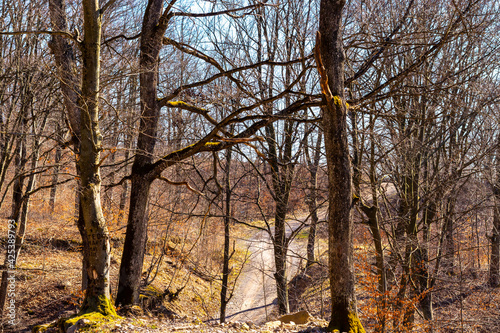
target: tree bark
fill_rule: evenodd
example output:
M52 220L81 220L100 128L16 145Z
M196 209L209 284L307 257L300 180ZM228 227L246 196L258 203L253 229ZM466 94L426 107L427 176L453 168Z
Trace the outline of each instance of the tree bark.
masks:
M50 192L49 206L52 213L53 211L54 213L57 190L57 184L59 176L60 164L61 159L62 155L62 149L59 143L56 147L54 165L52 177L52 186Z
M316 59L321 81L321 87L326 104L323 108L323 125L325 136L326 157L329 183L329 214L328 218L329 232L329 271L331 291L332 312L328 330L332 331L337 329L341 332L365 332L357 316L356 299L354 291L354 278L351 211L352 201L352 183L346 120L347 108L344 95L344 62L345 56L343 51L341 26L342 20L342 11L345 4L344 0L322 0L320 4L320 15L319 30L316 43Z
M79 163L81 180L80 209L83 215L84 233L88 240L89 250L86 262L87 286L85 297L80 313L99 312L105 315L117 315L110 301L110 249L109 236L101 205L100 151L102 150L102 138L99 128L99 116L98 111L100 62L101 28L102 13L97 0L83 0L84 38L82 44L82 94L79 100L81 130Z
M442 267L446 274L451 275L455 274L454 273L455 244L453 235L454 227L455 196L452 192L446 202L444 222L444 226L443 230L444 232L443 257L441 262Z
M137 77L133 75L130 79L129 98L130 98L128 103L127 112L128 116L127 121L127 126L130 130L133 126L132 118L135 114L134 110L135 110L134 106L136 102L138 89L137 88ZM120 197L118 223L120 223L123 221L125 214L125 209L128 196L129 182L125 181L122 187L122 191ZM125 135L124 144L125 153L124 156L124 160L128 161L130 157L130 152L132 147L132 143L133 137L129 129Z
M309 230L307 246L307 266L309 266L315 262L315 254L314 254L316 239L317 225L319 220L318 215L318 205L317 201L318 197L318 187L317 176L321 154L322 137L322 133L319 129L316 144L314 157L311 161L309 157L309 151L307 143L305 149L305 150L308 161L308 167L310 175L308 199L306 197L306 203L311 217L311 221Z
M227 294L228 294L228 287L230 270L229 267L229 262L231 258L230 252L230 234L231 212L231 203L232 193L230 177L232 154L232 150L230 147L226 152L226 167L224 175L225 184L224 185L225 200L224 206L225 210L223 219L224 225L224 243L223 264L222 277L221 294L220 317L220 321L221 323L225 322L226 316L226 308L229 301Z
M162 46L162 39L168 22L162 14L163 0L149 0L143 20L140 50L140 86L141 114L136 154L132 168L130 203L126 235L120 270L120 276L116 304L124 306L138 303L145 248L147 240L148 204L150 187L156 176L149 171L153 161L154 148L157 140L156 135L159 120L160 108L157 97L157 87L159 52Z
M49 45L54 55L58 69L58 73L60 76L60 88L64 97L64 102L66 109L67 118L76 141L79 136L80 130L80 110L77 104L78 98L80 93L78 76L76 74L76 61L73 47L68 39L62 36L53 35ZM65 0L49 0L49 9L51 22L52 26L55 31L68 31L68 27L66 9L66 4Z
M495 288L499 287L500 283L500 221L500 217L499 206L500 196L496 195L495 200L492 234L490 239L491 245L491 254L489 272L489 285Z
M81 197L81 186L82 182L81 178L80 165L78 161L80 154L81 111L78 100L81 93L81 88L77 74L77 70L74 47L64 36L53 35L49 45L54 56L60 79L61 90L65 107L66 117L69 123L73 138L73 144L76 158L76 169L78 177L75 195L75 217L82 240L82 290L86 290L88 285L87 276L87 272L89 252L89 244L83 214L80 203ZM56 31L68 32L68 26L65 0L49 0L49 10L52 28Z
M490 240L491 244L491 254L489 272L489 285L496 288L500 286L500 159L500 136L498 136L497 141L496 164L495 168L496 170L496 180L493 186L493 198L494 202L493 213L493 222L492 235Z

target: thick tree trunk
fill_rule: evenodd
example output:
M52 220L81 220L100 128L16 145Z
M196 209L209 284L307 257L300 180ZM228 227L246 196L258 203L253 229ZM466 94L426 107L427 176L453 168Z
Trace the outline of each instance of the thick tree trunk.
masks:
M64 98L68 120L75 139L75 150L78 156L77 165L77 171L80 176L78 190L76 197L78 201L78 213L77 223L83 242L83 260L82 285L86 290L85 298L80 312L84 313L97 311L105 315L116 315L115 311L110 302L109 273L110 264L109 257L109 235L102 211L100 196L101 181L100 176L100 154L102 139L99 129L98 102L100 63L101 27L101 13L98 0L83 0L84 40L80 45L82 53L82 65L81 93L78 82L74 52L69 40L61 36L53 36L50 46L54 54L60 77L61 88ZM65 0L50 0L49 5L52 27L58 31L68 31Z
M162 38L168 22L167 17L162 17L163 5L163 0L149 0L143 20L140 51L140 88L141 114L136 154L132 168L131 195L126 235L120 270L120 276L116 303L125 306L137 303L139 299L139 293L145 248L147 239L148 205L150 186L157 175L151 175L148 171L153 162L153 157L160 112L160 107L157 100L157 86L159 53L162 46Z
M102 137L99 130L98 100L99 88L100 60L101 28L101 13L98 0L83 0L84 31L84 40L82 44L82 58L83 62L82 75L82 95L80 99L80 126L81 140L79 162L81 181L80 208L83 215L83 220L85 228L84 232L88 242L89 250L86 263L87 279L88 284L84 301L80 313L99 312L105 315L116 315L115 311L110 302L110 252L109 235L102 211L101 201L100 154L102 147Z
M357 316L356 299L354 291L354 278L351 213L352 197L351 168L347 138L347 125L346 120L347 108L344 95L344 57L341 26L342 18L342 11L345 4L344 0L322 0L320 6L320 15L319 30L316 48L316 59L321 78L321 86L326 105L323 109L323 125L325 136L326 157L329 183L329 271L331 291L332 312L328 330L332 331L336 329L342 332L365 332Z
M145 180L143 176L137 173L132 174L130 201L130 205L127 228L120 270L120 274L117 298L116 299L116 305L129 305L138 303L145 248L147 237L147 210L151 181Z

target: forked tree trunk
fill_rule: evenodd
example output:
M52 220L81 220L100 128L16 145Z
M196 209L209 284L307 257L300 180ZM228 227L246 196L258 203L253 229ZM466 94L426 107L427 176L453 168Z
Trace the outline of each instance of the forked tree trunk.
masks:
M101 26L102 13L97 0L83 0L84 39L80 46L82 53L82 65L81 92L75 72L76 65L73 48L69 40L61 36L53 36L50 44L57 64L67 115L74 138L75 147L78 157L77 168L79 175L79 190L77 194L79 210L78 226L83 242L83 261L82 284L86 289L85 299L79 313L98 312L104 315L117 315L110 301L110 279L109 275L110 261L109 235L102 211L100 199L101 184L100 173L100 152L102 148L102 137L99 130L98 103L100 64ZM49 0L49 8L53 29L59 31L68 31L65 0Z
M345 4L345 0L321 0L319 30L316 43L316 58L321 80L321 87L326 104L323 108L323 125L325 136L326 157L329 183L329 214L328 218L329 232L329 271L331 291L332 312L328 330L332 331L336 329L341 332L356 333L365 332L357 315L356 299L354 291L354 277L351 215L352 197L351 169L347 136L347 125L346 121L347 109L344 94L344 53L342 43L342 34L341 25L343 8Z

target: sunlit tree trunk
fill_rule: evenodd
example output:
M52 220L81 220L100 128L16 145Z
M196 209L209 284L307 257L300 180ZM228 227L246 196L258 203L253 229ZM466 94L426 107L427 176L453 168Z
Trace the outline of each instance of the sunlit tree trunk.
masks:
M494 202L493 211L493 226L491 238L490 240L491 244L491 253L489 273L489 285L492 287L500 287L500 160L500 136L498 136L497 141L496 164L496 180L493 186L493 198Z
M82 44L82 94L79 100L81 128L79 164L81 179L80 208L82 215L89 248L86 265L87 277L87 288L85 298L80 313L93 312L100 312L105 315L116 315L115 311L110 301L110 251L109 236L101 205L100 152L102 148L102 138L99 128L99 85L100 63L101 27L102 14L97 0L83 0L84 38Z

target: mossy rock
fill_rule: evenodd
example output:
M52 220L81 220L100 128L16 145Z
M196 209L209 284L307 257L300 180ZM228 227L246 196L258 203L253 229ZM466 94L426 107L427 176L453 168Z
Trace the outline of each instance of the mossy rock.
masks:
M82 315L78 315L74 317L66 318L61 318L58 325L60 329L65 333L68 329L68 328L80 322L82 327L93 327L98 325L109 320L108 317L98 312L87 313Z

